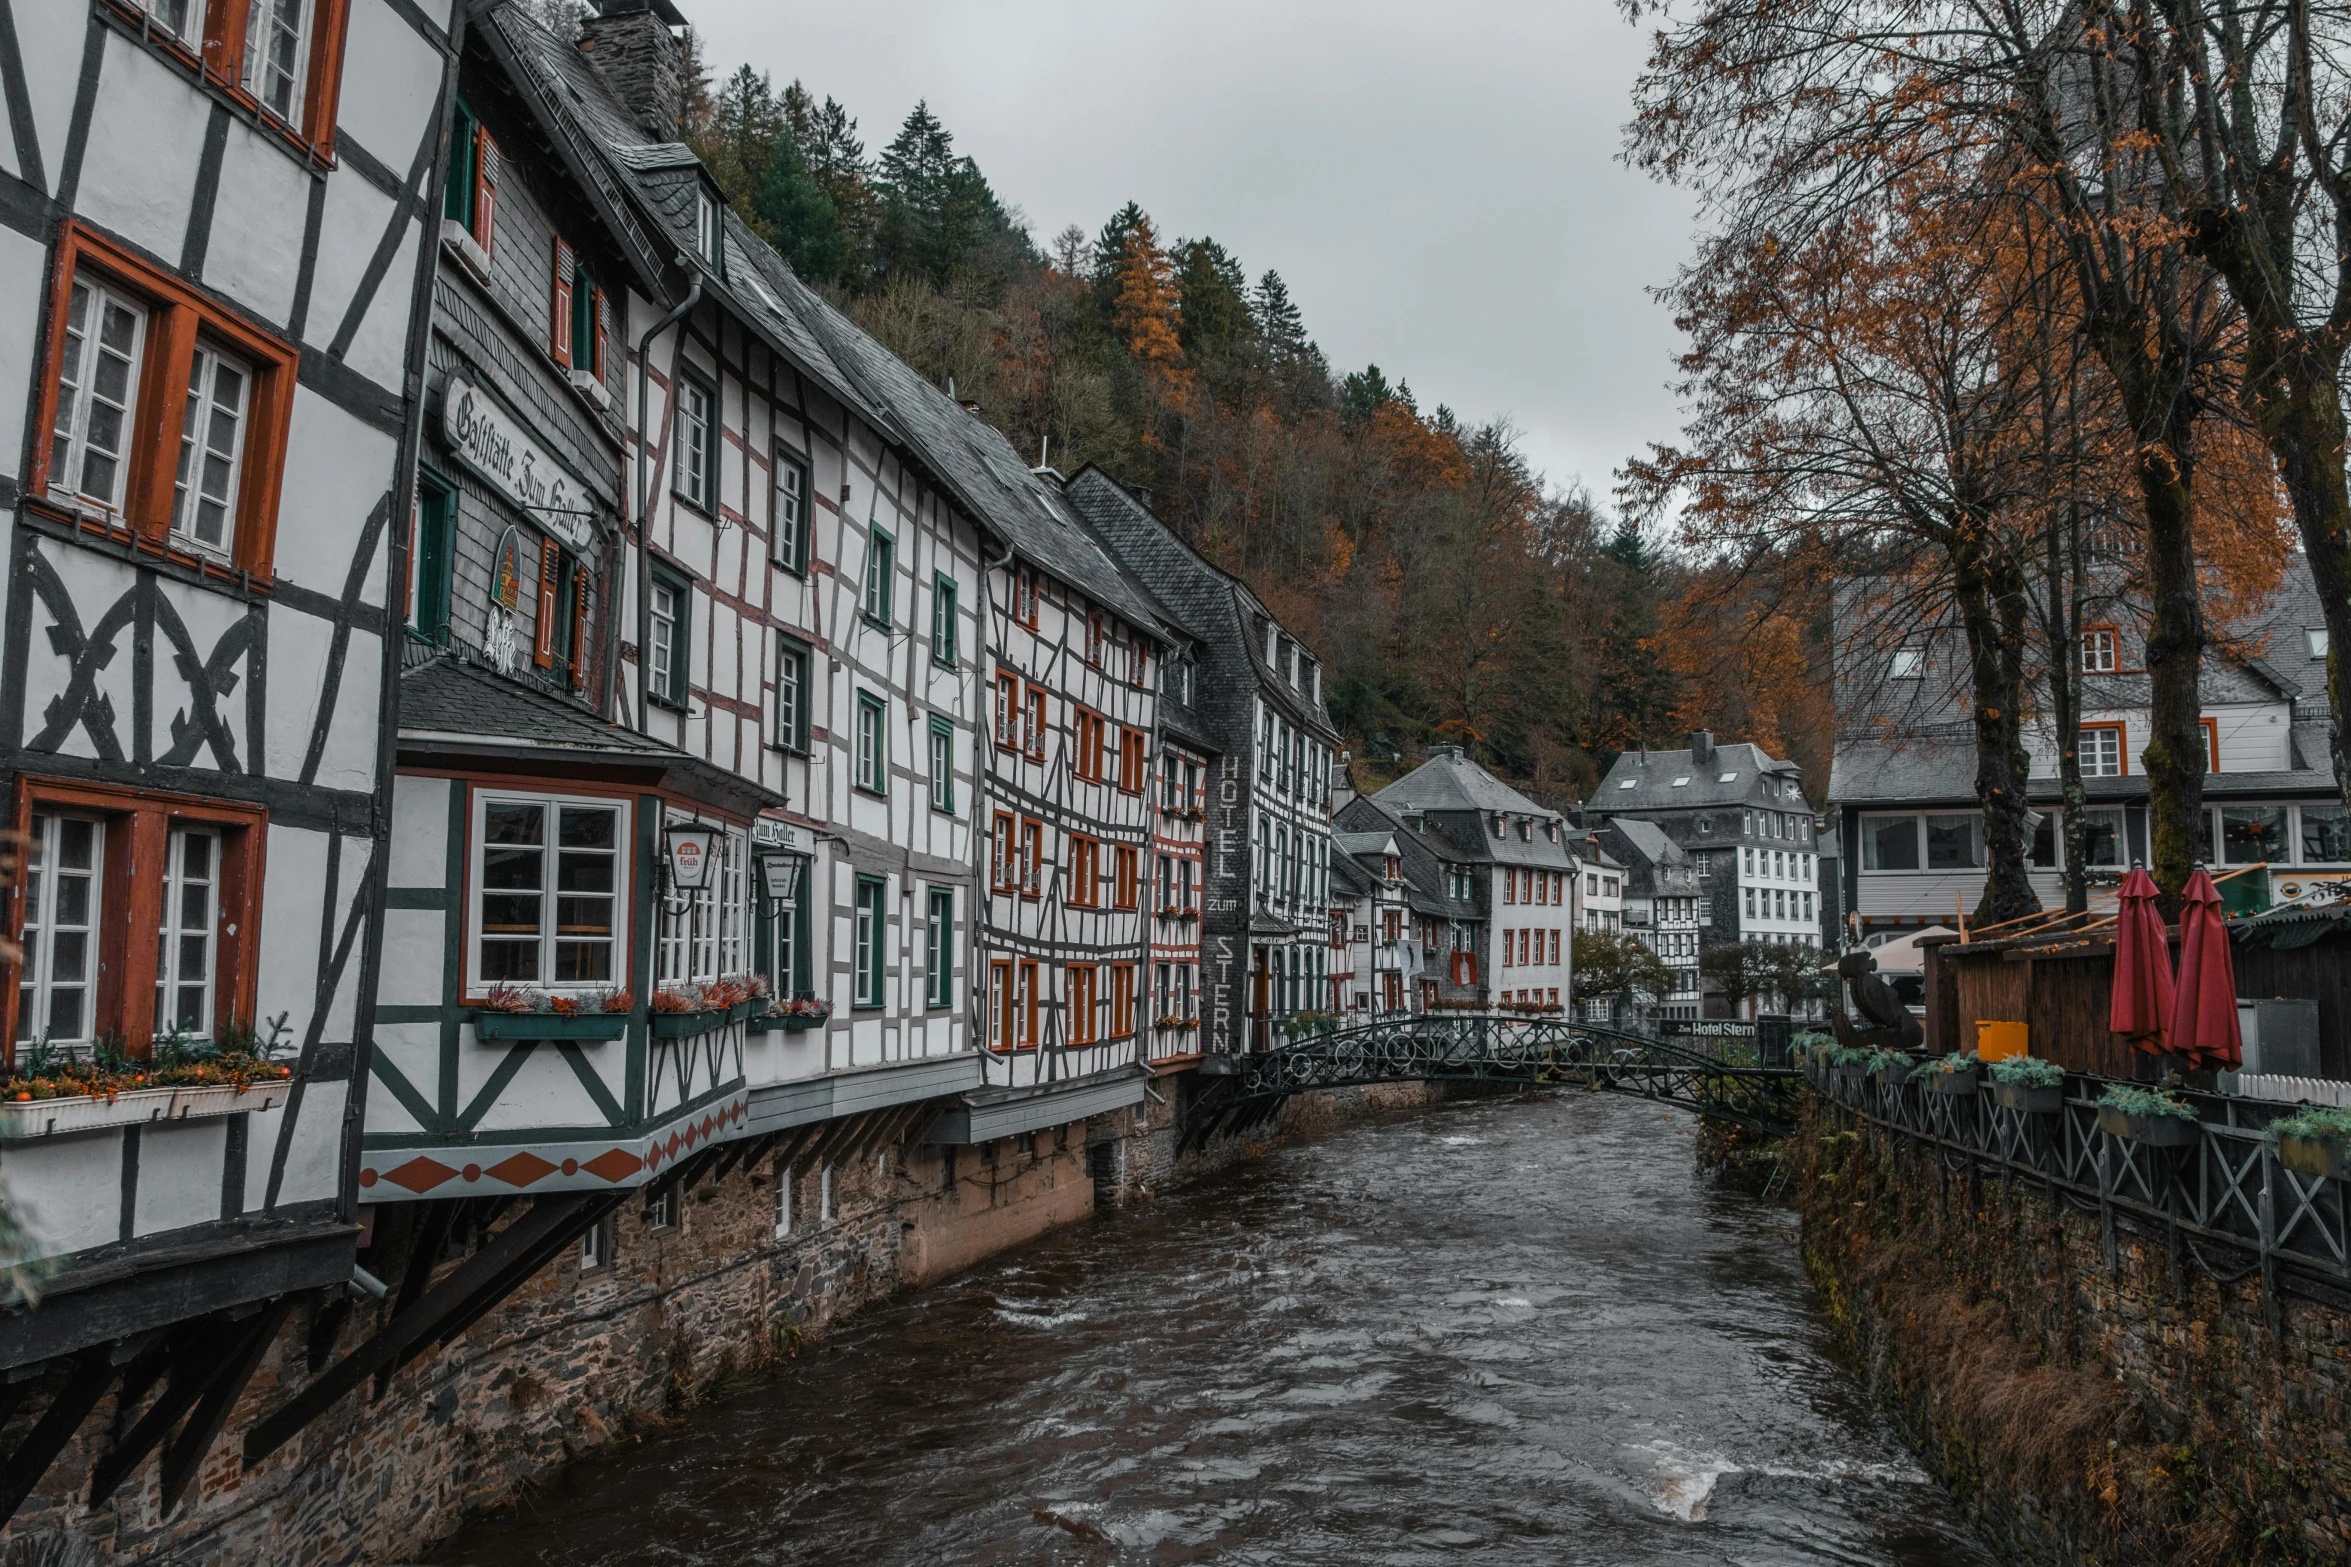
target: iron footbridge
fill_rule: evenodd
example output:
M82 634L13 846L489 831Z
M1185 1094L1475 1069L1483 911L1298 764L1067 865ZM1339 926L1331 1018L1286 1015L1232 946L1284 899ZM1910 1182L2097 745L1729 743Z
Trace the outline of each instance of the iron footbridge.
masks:
M1440 1013L1397 1017L1305 1036L1269 1050L1214 1059L1223 1073L1206 1083L1187 1120L1186 1147L1247 1130L1270 1120L1288 1096L1309 1091L1381 1083L1455 1081L1603 1090L1638 1096L1777 1136L1794 1128L1798 1069L1764 1064L1738 1053L1639 1032L1557 1018L1491 1013Z

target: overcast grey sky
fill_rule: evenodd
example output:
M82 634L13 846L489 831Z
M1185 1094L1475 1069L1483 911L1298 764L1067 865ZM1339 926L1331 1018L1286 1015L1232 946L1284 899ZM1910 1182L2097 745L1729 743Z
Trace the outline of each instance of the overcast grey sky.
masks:
M1687 247L1691 204L1614 161L1645 39L1605 0L1490 0L1448 7L1392 0L872 0L846 6L752 0L681 0L717 76L743 61L841 99L877 151L917 99L925 97L1005 199L1023 208L1040 244L1074 221L1091 234L1130 197L1151 213L1164 239L1213 235L1256 276L1276 267L1334 366L1378 365L1408 380L1424 411L1444 401L1470 421L1509 415L1531 459L1560 487L1579 479L1604 500L1621 461L1676 429L1665 385L1677 341L1669 316L1644 290L1668 280Z

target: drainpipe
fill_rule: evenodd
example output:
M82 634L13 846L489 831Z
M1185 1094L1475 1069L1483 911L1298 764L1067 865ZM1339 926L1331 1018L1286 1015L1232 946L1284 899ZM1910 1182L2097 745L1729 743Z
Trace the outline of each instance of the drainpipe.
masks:
M649 734L648 694L649 690L650 589L651 583L648 510L652 444L647 439L646 420L649 391L649 367L645 358L653 338L690 315L702 297L702 284L697 275L684 301L647 328L637 341L638 387L635 434L638 441L636 513L639 549L637 562L639 682L636 717L639 732Z

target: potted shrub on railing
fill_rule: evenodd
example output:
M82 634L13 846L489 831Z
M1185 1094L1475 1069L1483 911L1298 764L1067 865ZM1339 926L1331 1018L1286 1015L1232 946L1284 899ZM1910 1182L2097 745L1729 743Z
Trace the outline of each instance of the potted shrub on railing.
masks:
M1986 1067L1994 1100L2000 1107L2028 1114L2058 1114L2063 1110L2065 1070L2055 1063L2029 1056L2017 1056L1991 1062Z
M1982 1064L1976 1056L1963 1052L1956 1052L1923 1063L1918 1069L1914 1079L1929 1091L1952 1097L1967 1097L1977 1095Z
M1897 1089L1910 1078L1915 1063L1912 1058L1898 1051L1880 1049L1871 1053L1865 1063L1870 1078L1882 1090Z
M470 1012L477 1038L486 1041L553 1040L601 1041L618 1039L625 1033L634 998L625 990L609 990L588 998L515 988L501 983L492 987Z
M2109 1083L2098 1102L2100 1126L2113 1136L2148 1146L2173 1148L2193 1145L2201 1135L2201 1124L2195 1107L2167 1090Z
M2277 1148L2279 1161L2288 1169L2302 1175L2351 1179L2351 1108L2304 1105L2291 1115L2272 1122L2266 1132Z

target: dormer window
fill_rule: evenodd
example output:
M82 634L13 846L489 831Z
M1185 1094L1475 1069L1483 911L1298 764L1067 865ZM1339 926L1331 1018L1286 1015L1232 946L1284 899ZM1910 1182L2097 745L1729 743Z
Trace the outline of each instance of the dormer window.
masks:
M1532 842L1532 820L1521 818L1519 825L1520 837L1522 842Z
M1492 820L1492 832L1494 837L1498 839L1506 837L1507 833L1506 817L1497 813Z
M696 226L696 244L698 257L715 271L721 268L721 228L718 201L707 189L697 191Z
M2305 636L2308 655L2312 660L2324 660L2329 654L2329 628L2322 626L2313 628L2305 628Z
M1722 772L1718 777L1718 784L1730 784L1735 782L1740 774L1735 770Z

